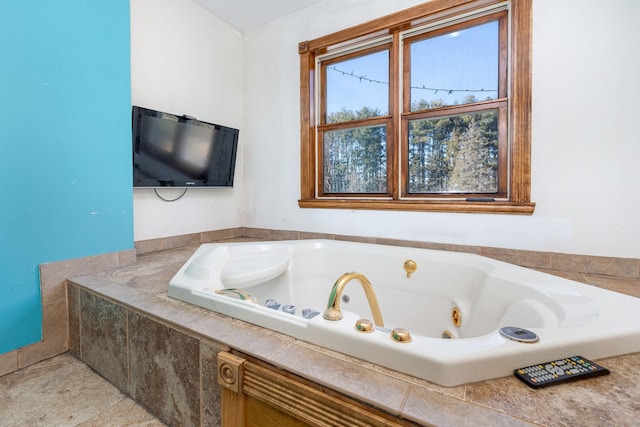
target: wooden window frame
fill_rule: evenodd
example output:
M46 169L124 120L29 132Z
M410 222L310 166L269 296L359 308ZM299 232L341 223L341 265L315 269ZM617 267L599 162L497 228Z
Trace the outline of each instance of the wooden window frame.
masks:
M388 95L390 111L385 115L350 121L346 122L326 123L327 116L326 107L326 97L327 85L322 86L323 90L320 94L320 103L319 123L316 128L318 142L323 140L325 132L362 128L368 126L385 126L387 138L386 144L387 168L387 191L383 193L324 193L322 180L323 174L317 173L317 194L319 198L348 198L359 197L391 199L395 193L397 179L390 172L396 163L395 139L396 135L391 105L394 105L394 93L395 67L390 66L389 85ZM393 43L385 42L350 53L338 56L340 61L383 51L389 51L389 61L393 60L395 51ZM321 81L326 82L326 68L334 64L336 60L326 60L321 63L320 71L321 75ZM317 152L317 168L324 164L323 151L319 148Z
M322 37L299 43L300 65L301 123L301 197L298 203L301 208L332 208L480 213L532 214L536 203L530 201L531 163L531 22L532 0L509 0L510 35L509 92L508 105L502 114L508 115L508 171L504 171L508 180L508 191L505 198L479 200L475 198L463 199L442 197L432 198L413 198L401 193L397 154L399 150L395 148L388 152L389 172L395 178L389 181L388 195L351 195L347 197L326 197L320 194L317 170L320 158L316 146L320 126L316 126L316 84L315 68L317 56L326 54L337 46L343 46L352 42L360 43L385 36L394 36L394 46L399 46L399 32L504 3L498 0L434 0L406 10ZM398 126L407 127L407 114L398 114L397 97L393 97L390 104L392 121L390 138L396 138ZM394 82L401 67L392 49L390 72L390 82ZM387 145L396 145L394 140ZM413 118L421 112L411 114Z

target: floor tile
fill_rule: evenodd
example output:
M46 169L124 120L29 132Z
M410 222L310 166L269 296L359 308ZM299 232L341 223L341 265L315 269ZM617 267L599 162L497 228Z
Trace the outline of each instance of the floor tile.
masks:
M0 418L2 426L31 426L35 427L44 426L70 427L81 426L160 426L164 425L141 406L125 395L79 360L69 354L63 354L7 375L0 377Z

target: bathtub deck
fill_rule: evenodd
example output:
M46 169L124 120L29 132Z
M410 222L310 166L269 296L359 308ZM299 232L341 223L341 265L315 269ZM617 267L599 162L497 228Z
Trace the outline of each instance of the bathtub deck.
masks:
M563 425L640 425L640 411L637 404L640 399L640 353L598 360L600 364L610 369L612 375L538 390L532 390L512 376L454 387L446 388L296 340L255 326L170 299L166 295L168 282L198 246L192 246L140 255L135 265L72 279L74 286L116 302L120 301L128 309L150 316L181 331L210 339L245 353L255 355L268 362L390 412L418 422L444 426L487 425L501 426L528 425L558 426ZM582 275L569 278L637 296L640 285L637 280Z

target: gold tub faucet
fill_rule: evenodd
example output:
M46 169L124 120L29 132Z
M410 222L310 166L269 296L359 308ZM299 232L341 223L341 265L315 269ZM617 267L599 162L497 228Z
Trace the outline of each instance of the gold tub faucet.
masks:
M343 316L339 305L344 287L352 280L358 280L362 286L366 295L373 317L375 325L383 328L384 324L380 309L373 287L367 278L363 274L354 272L349 272L342 275L335 283L332 288L327 305L327 307L322 316L327 320L336 321L342 319Z

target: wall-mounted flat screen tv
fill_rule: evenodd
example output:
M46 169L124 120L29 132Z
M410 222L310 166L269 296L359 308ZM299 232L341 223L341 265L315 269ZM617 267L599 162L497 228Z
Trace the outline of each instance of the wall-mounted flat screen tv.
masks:
M134 106L132 111L133 167L133 187L202 187L233 186L239 130L224 126L197 120L188 116L181 116L140 107Z

